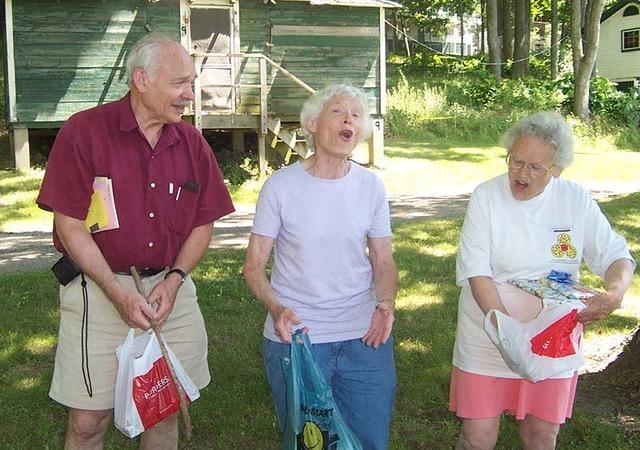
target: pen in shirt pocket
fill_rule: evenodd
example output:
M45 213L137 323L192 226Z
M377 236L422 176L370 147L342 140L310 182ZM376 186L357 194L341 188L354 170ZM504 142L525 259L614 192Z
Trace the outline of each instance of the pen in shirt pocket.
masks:
M174 187L173 183L171 181L168 186L168 189L169 195L173 195Z
M179 199L182 188L183 187L179 186L178 187L176 195L176 201L180 200Z

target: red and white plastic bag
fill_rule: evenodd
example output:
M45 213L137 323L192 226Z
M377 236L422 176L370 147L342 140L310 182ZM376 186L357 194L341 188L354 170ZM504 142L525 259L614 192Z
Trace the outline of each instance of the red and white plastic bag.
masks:
M177 388L172 380L167 364L163 357L156 335L150 330L136 337L132 328L124 341L116 350L118 365L115 394L114 424L124 435L133 438L180 410L180 401ZM178 380L182 386L190 402L199 398L199 391L184 370L176 356L164 342Z
M585 305L577 303L560 303L547 299L543 299L543 308L536 318L528 322L523 323L497 310L491 310L485 315L484 328L492 342L497 346L507 365L522 377L534 382L565 375L578 370L583 364L582 338L583 326L577 319L578 313ZM495 315L497 326L492 323L491 318Z

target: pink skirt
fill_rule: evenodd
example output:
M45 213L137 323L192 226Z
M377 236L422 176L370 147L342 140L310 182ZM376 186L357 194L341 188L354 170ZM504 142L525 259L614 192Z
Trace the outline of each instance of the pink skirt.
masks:
M479 375L463 371L453 366L451 377L449 407L458 417L466 419L482 419L496 417L505 412L514 416L518 420L522 420L529 414L537 418L551 423L560 424L571 418L578 377L577 373L571 378L545 380L535 383L522 379L513 379Z

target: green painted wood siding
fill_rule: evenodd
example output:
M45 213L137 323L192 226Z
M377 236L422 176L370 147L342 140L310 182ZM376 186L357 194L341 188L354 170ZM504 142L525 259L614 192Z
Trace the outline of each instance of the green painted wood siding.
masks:
M260 0L249 0L240 2L240 43L242 51L264 52L276 62L317 90L331 83L349 82L366 90L371 98L371 112L378 114L380 89L379 70L379 10L375 8L327 6L314 6L307 3L281 0L274 4L265 4ZM281 73L272 73L270 80L269 106L274 114L284 119L296 120L302 104L309 94ZM258 83L257 62L248 62L242 70L241 79L243 83ZM240 100L245 110L249 110L252 103L257 104L257 91L246 90Z
M178 0L160 0L157 4L142 0L58 0L13 0L14 45L18 123L31 127L41 127L62 122L75 112L119 98L127 91L124 75L124 63L129 47L148 31L160 32L179 39L180 21ZM275 5L258 0L239 0L240 36L240 52L264 53L315 89L337 82L349 82L368 91L371 98L371 113L379 113L379 8L324 6L313 6L305 2L279 0ZM297 120L300 108L308 93L285 76L268 67L269 105L271 113L286 120ZM259 69L257 59L247 59L240 66L240 83L255 86L242 88L238 113L259 113Z
M66 120L74 112L117 99L127 92L124 65L128 49L149 30L179 38L179 4L177 0L163 0L153 4L138 0L81 1L67 0L53 1L13 0L13 10L17 121L30 126L42 126L47 122L60 122Z

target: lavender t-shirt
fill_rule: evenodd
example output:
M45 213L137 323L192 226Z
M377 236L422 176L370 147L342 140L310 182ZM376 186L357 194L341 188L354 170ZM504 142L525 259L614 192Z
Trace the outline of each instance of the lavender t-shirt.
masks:
M352 163L348 174L338 179L323 179L314 177L306 172L299 162L275 172L265 183L258 200L252 233L275 239L274 260L271 283L282 305L295 311L309 331L312 343L326 343L360 338L367 332L376 302L372 284L372 268L367 255L367 238L385 238L391 236L389 209L382 181L370 171ZM269 313L265 322L264 336L274 341L281 342L275 332L273 320Z

